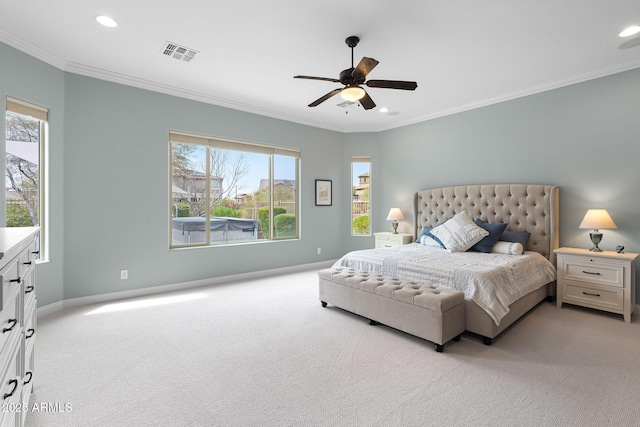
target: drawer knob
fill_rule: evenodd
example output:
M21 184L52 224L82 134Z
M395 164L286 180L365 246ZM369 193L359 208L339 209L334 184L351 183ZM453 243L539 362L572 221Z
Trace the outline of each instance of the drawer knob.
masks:
M16 278L18 279L10 279L9 282L12 283L21 283L21 277Z
M581 271L585 274L596 275L601 275L601 273L599 272L594 272L584 271L585 270Z
M13 388L10 393L5 393L3 397L3 399L6 399L12 396L15 392L18 386L18 381L15 379L13 379L9 381L9 385L13 384Z
M32 265L32 261L29 261L27 262L22 263L25 265Z
M602 295L598 294L586 292L583 291L583 294L586 295L590 296L599 297Z
M25 339L28 339L32 337L35 333L35 329L29 328L31 329L28 329L26 336L25 334Z
M11 324L11 326L7 328L3 328L2 333L10 332L15 326L17 323L17 319L9 319L7 323Z
M34 291L35 287L31 285L26 288L25 289L25 294L27 294Z
M28 371L25 375L27 375L29 376L28 380L27 380L23 382L23 385L26 385L30 383L32 379L33 375L33 373L32 371Z

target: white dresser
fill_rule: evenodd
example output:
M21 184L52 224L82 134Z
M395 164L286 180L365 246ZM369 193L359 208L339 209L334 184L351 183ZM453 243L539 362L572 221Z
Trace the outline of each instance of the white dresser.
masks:
M36 283L35 279L36 237L39 229L35 227L17 227L15 228L0 228L0 276L2 284L0 291L1 296L0 329L0 396L2 400L0 415L0 427L11 426L23 426L25 419L33 384L34 364L34 344L36 336Z
M616 313L622 314L625 322L630 323L632 313L635 307L635 260L638 254L634 253L618 253L609 251L597 252L592 252L587 249L571 248L559 248L554 251L557 256L557 306L561 308L563 303L568 303Z

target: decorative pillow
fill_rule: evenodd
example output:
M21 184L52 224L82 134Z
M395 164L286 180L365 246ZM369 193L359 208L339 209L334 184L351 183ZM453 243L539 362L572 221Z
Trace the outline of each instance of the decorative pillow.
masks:
M425 226L421 234L418 238L416 242L426 246L444 248L444 245L434 236L430 232L434 227Z
M489 234L489 232L475 224L466 211L462 211L447 221L433 228L430 232L433 236L437 237L443 244L446 250L450 252L462 252L467 250L476 243Z
M512 255L519 255L523 254L523 247L520 243L514 242L499 241L494 244L491 250L492 253L498 253Z
M444 246L440 243L433 237L429 235L422 235L417 243L419 243L425 246L441 248L441 250Z
M499 241L513 242L522 244L523 250L526 249L526 244L530 236L530 232L519 232L509 231L505 230L500 237Z
M493 246L498 240L508 225L505 223L488 223L483 221L479 219L475 219L475 224L484 229L490 234L485 237L469 249L471 251L475 251L485 253L490 253Z

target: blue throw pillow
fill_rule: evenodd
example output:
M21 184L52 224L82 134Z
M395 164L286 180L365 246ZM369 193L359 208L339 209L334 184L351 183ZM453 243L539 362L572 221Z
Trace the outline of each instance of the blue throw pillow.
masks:
M444 249L445 247L443 243L436 237L432 234L429 232L435 227L425 226L420 236L417 237L416 243L420 243L421 239L422 236L426 236L429 237L435 241Z
M483 221L479 219L475 219L475 224L489 232L489 234L477 243L468 250L475 251L485 253L490 253L492 248L502 235L506 228L508 224L500 223L488 223Z
M499 239L501 241L513 242L522 244L523 250L526 250L526 244L530 236L530 233L525 231L523 232L519 232L509 231L505 230L502 234Z

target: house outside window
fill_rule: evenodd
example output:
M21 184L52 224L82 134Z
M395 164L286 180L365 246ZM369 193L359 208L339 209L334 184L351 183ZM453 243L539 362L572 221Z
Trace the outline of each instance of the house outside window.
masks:
M371 202L370 198L371 180L371 164L369 156L353 156L351 164L352 176L352 185L351 218L352 224L351 231L352 235L363 235L367 236L371 235L370 222Z
M40 232L37 237L37 259L45 259L44 247L46 233L45 226L45 182L45 149L47 130L47 121L48 109L13 98L7 96L5 119L6 123L5 190L5 227L21 227L40 226Z
M170 224L171 248L248 243L260 241L295 239L299 237L299 205L298 201L299 151L257 144L223 140L175 132L170 132L171 177Z

